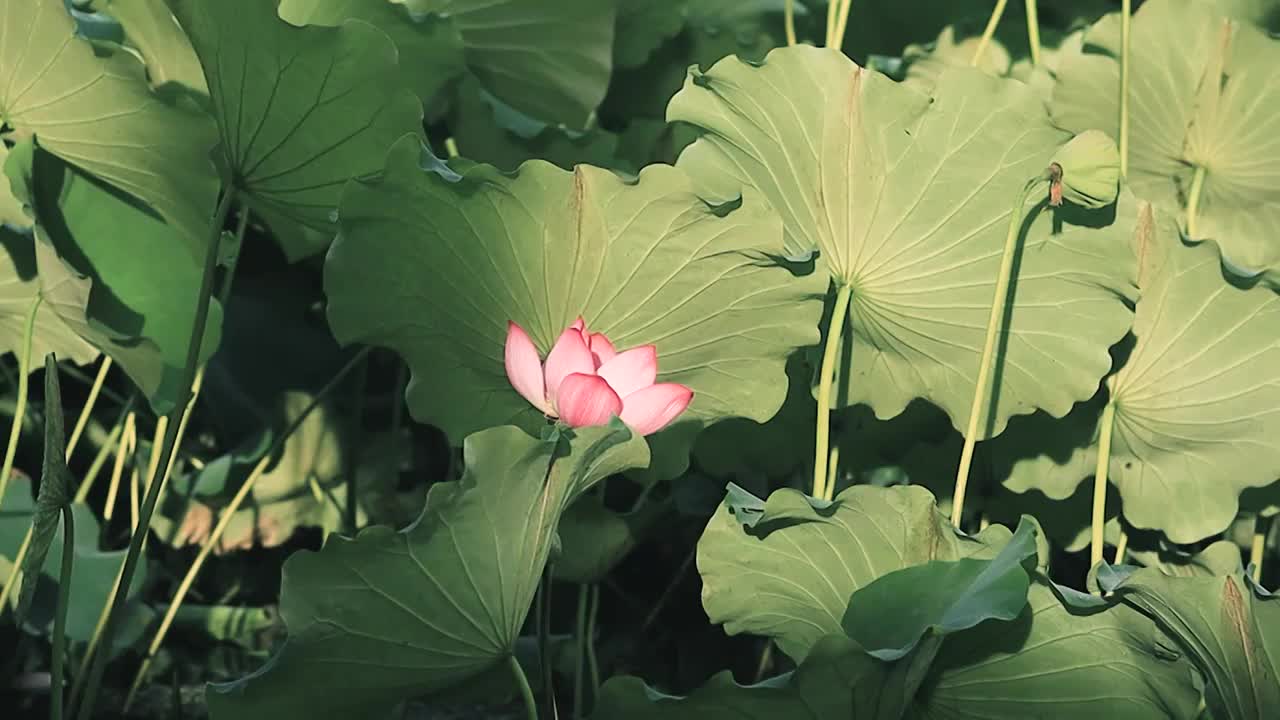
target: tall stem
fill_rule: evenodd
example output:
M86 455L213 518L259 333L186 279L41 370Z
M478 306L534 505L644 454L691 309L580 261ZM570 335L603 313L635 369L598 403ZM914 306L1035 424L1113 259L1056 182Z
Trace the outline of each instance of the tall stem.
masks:
M813 479L813 497L824 498L829 456L829 445L831 398L834 380L836 358L851 298L852 286L846 283L839 286L829 324L820 372L815 429L815 456Z
M108 355L104 355L98 372L75 425L66 445L65 459L69 461L84 430L100 393L106 377L112 365L112 358Z
M205 332L216 271L222 230L236 195L235 190L227 189L220 200L211 224L201 284L197 295L196 310L184 366L178 385L180 396L168 416L168 424L160 453L164 467L169 466L168 458L175 452L177 435L183 414L193 393L192 388L196 375L200 351ZM128 589L141 557L141 551L164 482L151 482L139 516L139 531L132 533L121 573L119 588ZM104 651L95 656L90 667L85 695L78 714L79 720L90 719L109 653ZM117 592L109 610L102 634L101 645L111 649L128 592Z
M835 27L837 23L837 16L842 0L828 0L825 41L824 46L831 47L834 41Z
M528 680L518 661L514 655L508 655L508 665L519 689L526 711L527 720L538 720L538 715L536 703Z
M125 700L124 711L128 711L129 707L184 600L208 557L217 546L236 513L269 465L283 450L285 444L314 410L367 354L371 348L365 347L350 360L312 399L306 407L275 440L268 451L253 469L227 507L222 510L218 522L202 546L197 556L183 578L170 604L148 649L147 654L133 681Z
M797 43L794 14L794 0L786 0L784 8L784 26L786 41L788 46L793 46Z
M62 720L64 716L63 708L64 700L63 694L64 678L66 624L74 557L74 517L70 503L62 507L63 525L63 542L60 575L52 642L51 685L51 719Z
M1196 166L1188 196L1186 210L1186 230L1189 240L1196 240L1198 236L1198 209L1207 170L1204 166Z
M1007 0L997 0L983 33L971 59L970 65L975 67L979 65L987 47L991 40L1007 3Z
M843 40L846 32L848 20L852 3L852 0L843 0L838 14L831 45L838 50L842 49Z
M1033 66L1039 66L1040 62L1041 48L1040 38L1038 26L1038 13L1037 0L1025 0L1025 12L1028 31L1028 39L1031 59Z
M1262 570L1266 552L1266 545L1273 521L1273 516L1264 516L1260 514L1255 517L1255 531L1252 539L1250 553L1251 577L1257 583L1261 583Z
M17 394L13 420L3 461L3 466L0 470L0 506L3 500L11 474L22 427L25 417L28 388L28 377L30 370L30 358L33 341L35 319L43 297L38 293L31 302L25 321L21 352L19 356L19 371Z
M830 501L834 498L835 488L839 475L838 471L839 465L840 446L838 443L831 446L829 457L827 477L823 490L822 499Z
M1120 160L1120 172L1122 177L1127 177L1128 161L1129 129L1129 89L1130 67L1130 44L1131 0L1122 0L1121 29L1120 89L1119 108L1119 136L1118 140Z
M1114 559L1112 564L1117 565L1123 564L1126 558L1128 541L1128 536L1126 532L1122 530L1115 549Z
M1091 528L1091 567L1103 560L1106 499L1109 467L1116 405L1109 401L1102 413L1099 428L1099 446L1094 481Z
M579 586L576 629L577 649L574 673L574 701L573 718L585 718L585 680L586 646L592 641L588 634L587 624L590 595L590 586L587 582Z
M978 426L987 395L998 329L1006 304L1025 203L1033 188L1037 186L1041 179L1037 178L1024 185L1011 209L1001 263L993 296L979 368L953 494L952 522L958 529L961 522L970 469L978 432Z

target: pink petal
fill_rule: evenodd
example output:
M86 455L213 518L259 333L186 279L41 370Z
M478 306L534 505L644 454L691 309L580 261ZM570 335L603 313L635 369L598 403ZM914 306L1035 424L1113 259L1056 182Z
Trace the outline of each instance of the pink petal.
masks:
M588 342L589 347L594 357L597 369L605 363L611 360L617 355L617 351L611 341L602 333L590 333Z
M546 359L545 369L546 396L552 408L559 408L557 398L560 385L567 376L573 373L595 374L595 366L593 357L584 340L581 331L571 327L563 331Z
M614 416L619 414L623 406L622 401L605 380L595 375L574 373L567 376L560 387L558 407L561 419L571 427L580 427L604 425Z
M607 380L610 385L621 398L625 399L633 393L654 384L656 377L657 361L655 348L652 344L633 348L621 353L599 367L597 374Z
M537 349L525 331L517 323L509 322L505 348L505 366L508 379L518 393L545 414L551 413L545 390L542 366Z
M665 427L685 410L693 397L693 391L685 386L673 383L663 383L649 386L626 397L620 417L635 432L645 436L649 435Z
M580 314L570 327L581 332L585 332L585 322L582 316Z

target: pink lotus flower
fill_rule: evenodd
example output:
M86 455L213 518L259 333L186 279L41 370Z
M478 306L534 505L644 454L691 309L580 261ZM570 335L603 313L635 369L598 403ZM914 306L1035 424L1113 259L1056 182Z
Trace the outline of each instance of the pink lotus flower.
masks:
M558 418L571 427L605 425L615 414L635 432L647 436L665 427L687 408L694 394L687 386L674 383L655 383L657 371L656 348L652 345L644 345L618 353L605 334L588 332L580 316L559 338L543 363L535 346L525 331L516 323L510 321L505 346L505 365L508 379L519 394L549 417Z

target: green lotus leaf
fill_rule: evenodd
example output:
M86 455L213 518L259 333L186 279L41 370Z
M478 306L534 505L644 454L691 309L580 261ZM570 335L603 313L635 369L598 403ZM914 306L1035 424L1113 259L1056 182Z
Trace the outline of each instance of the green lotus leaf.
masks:
M1189 247L1180 242L1170 220L1153 219L1145 251L1141 301L1137 304L1133 345L1117 374L1107 382L1116 408L1109 476L1123 498L1125 520L1136 527L1160 530L1176 543L1192 543L1225 530L1236 515L1242 490L1270 485L1280 474L1280 448L1272 439L1280 429L1280 347L1275 330L1280 318L1280 296L1265 286L1241 287L1225 279L1212 243ZM1007 484L1016 490L1038 487L1052 497L1065 497L1092 471L1096 463L1098 421L1103 404L1102 398L1080 405L1060 423L1047 423L1023 437L1053 438L1049 445L1037 447L1013 440L993 444L1011 470Z
M675 3L664 0L618 0L613 59L616 68L631 68L643 65L661 45L679 34L684 27L684 14Z
M103 551L98 548L102 529L92 508L82 503L72 505L75 526L74 545L74 571L72 575L67 621L67 637L78 643L87 643L92 637L124 559L125 550ZM30 528L35 505L30 478L13 477L0 510L0 557L13 558ZM36 632L49 633L52 629L63 542L60 531L52 537L25 626ZM141 617L149 613L140 594L146 583L147 571L145 565L139 567L131 583L126 607L129 617ZM128 646L146 626L128 623L129 632L117 637L115 652Z
M19 230L24 230L30 228L32 221L25 209L25 204L12 192L7 171L4 177L0 177L0 225L6 225ZM2 141L0 141L0 169L5 168L12 153L11 149Z
M1144 567L1156 569L1163 574L1175 577L1221 577L1240 573L1243 569L1240 547L1227 540L1219 540L1209 545L1199 552L1193 554L1179 548L1166 546L1150 549L1135 547L1132 541L1128 550L1126 562L1135 562Z
M692 438L701 425L737 415L765 421L779 409L786 391L784 363L794 349L816 343L819 305L815 275L798 276L771 256L781 253L778 220L750 190L738 206L711 207L693 193L684 174L670 166L651 166L630 183L608 171L581 165L570 173L538 160L524 164L514 177L482 165L469 165L459 175L430 156L424 170L422 146L408 137L395 147L380 181L352 184L344 196L341 211L342 232L327 257L325 279L330 324L338 340L389 346L404 356L413 374L406 396L415 418L441 427L454 441L483 427L512 422L535 434L546 425L545 417L512 389L504 371L504 346L509 320L521 324L545 356L560 333L581 314L592 331L605 333L619 349L655 344L660 382L684 383L696 393L688 410L669 428L652 437L657 475L671 478L684 469Z
M272 4L251 0L223 0L213 3L190 0L176 0L171 4L202 63L221 137L218 156L229 183L255 210L260 208L324 232L331 232L341 189L350 178L369 178L381 170L387 150L405 134L421 135L422 105L412 91L389 80L398 74L396 46L386 34L367 23L352 19L338 27L295 27L279 19Z
M174 83L200 96L208 96L208 89L199 60L189 40L164 0L106 0L95 3L95 7L108 14L120 23L126 35L126 44L137 48L145 63L148 77L153 86L160 87Z
M385 0L281 0L278 9L279 17L291 24L299 26L313 25L335 27L350 19L366 22L383 31L395 44L399 54L398 61L399 84L412 89L424 103L432 103L447 84L465 72L463 41L453 23L437 15L429 15L420 19L411 18L408 8Z
M40 244L48 243L57 255L48 261L54 275L44 279L47 289L65 275L62 265L83 279L85 294L76 290L58 298L55 307L68 323L102 351L114 356L149 398L156 412L165 412L176 402L196 311L196 298L204 263L187 252L176 229L142 207L130 197L39 149L26 169L22 194L34 211ZM199 360L205 362L218 347L222 323L221 304L212 300ZM148 263L137 262L141 256L150 259Z
M0 245L4 246L0 254L0 354L21 352L26 321L32 303L41 291L42 278L37 275L36 243L31 234L19 233L0 226ZM33 332L31 356L33 369L37 359L51 352L61 358L84 365L98 356L98 350L78 335L56 312L53 304L46 299L37 310Z
M1224 263L1238 275L1262 275L1267 283L1280 287L1280 243L1273 230L1280 221L1280 154L1275 151L1275 139L1280 132L1280 89L1272 80L1280 58L1280 42L1251 24L1229 21L1203 0L1154 0L1143 4L1133 17L1130 95L1130 136L1128 181L1134 193L1182 219L1183 229L1195 240L1211 239L1220 247ZM1052 105L1055 122L1074 131L1096 128L1118 137L1118 104L1120 21L1115 13L1102 19L1089 31L1079 54L1062 62ZM1200 167L1205 171L1198 197L1197 227L1189 229L1185 215L1193 193L1194 175Z
M11 31L0 33L0 118L15 130L18 139L35 136L40 147L142 201L173 226L192 255L201 256L219 183L209 156L217 137L210 117L152 93L145 79L143 66L129 52L109 51L80 38L62 0L3 0L0 4L0 27Z
M465 447L465 471L461 480L432 486L420 520L399 533L385 527L366 528L355 540L333 536L321 552L297 552L285 565L280 609L291 636L279 651L259 672L232 683L209 686L208 699L212 718L263 718L378 714L402 700L446 689L492 668L511 653L542 574L562 511L576 498L605 476L648 463L647 446L618 421L608 426L577 429L573 438L539 442L514 426L493 428L468 437Z
M1149 619L1126 605L1098 609L1077 609L1063 602L1042 575L1029 587L1028 604L1019 617L1009 623L987 623L948 637L924 682L909 718L957 720L978 717L994 720L1068 720L1081 717L1122 718L1129 720L1190 720L1197 717L1198 692L1193 666L1173 641Z
M587 0L391 0L404 6L416 23L447 22L450 31L460 37L466 66L490 92L513 106L550 123L581 129L602 99L609 83L617 3ZM383 0L287 0L290 12L299 16L316 7L317 17L332 16L334 12L368 12L360 6L387 2ZM446 72L453 72L454 58Z
M937 641L896 663L883 662L866 654L856 643L841 634L822 637L795 671L749 686L738 685L729 671L720 672L686 697L670 696L650 688L639 678L625 676L612 678L603 687L592 718L600 720L767 720L782 718L802 720L827 720L833 718L853 718L875 720L901 718L938 647Z
M924 398L944 409L958 428L967 422L1012 203L1029 180L1042 175L1067 135L1052 127L1037 92L1019 82L993 78L971 68L946 69L933 97L860 67L833 50L801 46L774 50L760 67L727 57L704 73L692 70L683 90L672 100L667 117L703 128L703 135L681 155L677 165L690 173L698 190L715 198L734 197L744 185L759 188L782 216L789 255L820 251L819 266L853 289L845 347L838 365L835 404L868 403L882 419L899 414L913 398ZM1045 207L1048 185L1027 204L1017 281L997 354L994 398L984 405L980 438L998 435L1010 417L1043 408L1057 417L1093 394L1111 362L1107 351L1130 327L1136 268L1130 243L1136 208L1131 196L1103 211Z
M822 636L845 633L843 621L855 592L888 573L937 560L984 559L994 557L1010 535L1004 527L991 527L976 539L958 534L937 510L932 496L924 488L854 486L839 494L830 505L789 489L777 490L765 502L731 485L722 507L712 516L697 545L697 565L703 579L702 604L712 622L723 625L729 634L749 633L773 638L781 650L800 663Z
M1214 718L1225 720L1259 720L1270 717L1280 702L1280 599L1261 589L1240 572L1219 577L1175 577L1150 567L1127 575L1121 574L1118 582L1104 584L1104 589L1114 592L1123 602L1140 610L1154 619L1194 661L1207 681L1206 703Z

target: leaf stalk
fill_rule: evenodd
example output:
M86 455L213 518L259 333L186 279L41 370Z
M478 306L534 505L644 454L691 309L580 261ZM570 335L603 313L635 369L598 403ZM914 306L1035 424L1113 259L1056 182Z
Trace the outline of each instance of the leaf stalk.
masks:
M852 285L843 282L838 288L828 329L820 371L815 428L815 448L813 482L813 497L820 498L825 497L828 471L830 436L830 418L836 358L844 327L852 294Z

